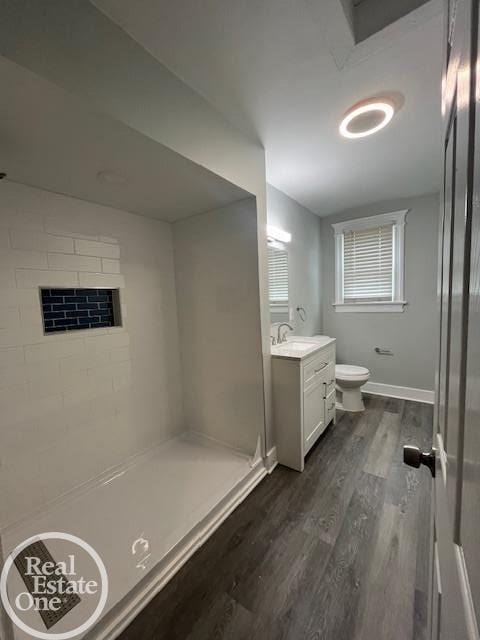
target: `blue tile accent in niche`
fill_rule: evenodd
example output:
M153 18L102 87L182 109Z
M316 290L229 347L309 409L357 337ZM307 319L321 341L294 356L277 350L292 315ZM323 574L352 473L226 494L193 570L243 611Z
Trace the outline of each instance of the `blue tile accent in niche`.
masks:
M118 326L121 324L115 316L119 306L118 298L119 294L118 289L86 289L74 288L70 289L40 288L43 320L45 333L61 332L84 329Z

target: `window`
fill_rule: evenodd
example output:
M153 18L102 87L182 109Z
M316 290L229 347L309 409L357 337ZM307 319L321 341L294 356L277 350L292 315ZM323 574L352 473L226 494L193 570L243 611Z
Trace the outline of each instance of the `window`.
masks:
M393 289L392 267L393 263L393 225L389 224L371 228L345 231L343 235L343 302L392 301Z
M405 210L333 224L335 235L335 269L336 291L335 310L341 312L402 312L405 304L404 295L404 228L407 211Z
M270 308L272 313L279 313L288 311L289 290L288 281L288 253L285 249L269 246L268 249L268 277Z

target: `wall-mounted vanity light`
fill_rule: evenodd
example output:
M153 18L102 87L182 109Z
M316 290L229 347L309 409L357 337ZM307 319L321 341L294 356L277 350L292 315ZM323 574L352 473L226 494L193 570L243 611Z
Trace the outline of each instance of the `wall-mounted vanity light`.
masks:
M267 224L267 240L275 240L279 242L286 243L291 242L292 237L291 233L285 231L276 227Z

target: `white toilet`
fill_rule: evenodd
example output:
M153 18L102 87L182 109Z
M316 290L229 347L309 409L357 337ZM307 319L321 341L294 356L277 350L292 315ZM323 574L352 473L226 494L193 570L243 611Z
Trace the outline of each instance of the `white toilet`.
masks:
M336 407L341 410L352 412L359 412L364 410L364 405L361 392L361 386L367 382L370 376L369 370L364 367L349 365L341 365L335 367L337 398Z

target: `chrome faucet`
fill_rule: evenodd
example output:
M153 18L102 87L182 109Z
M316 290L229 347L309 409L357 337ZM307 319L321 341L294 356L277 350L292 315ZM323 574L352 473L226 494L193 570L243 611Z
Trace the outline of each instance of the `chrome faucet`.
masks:
M277 332L277 344L279 344L283 343L287 341L286 336L286 331L282 338L281 333L281 328L285 326L286 327L288 327L293 332L293 328L290 324L286 323L281 323L278 325Z

